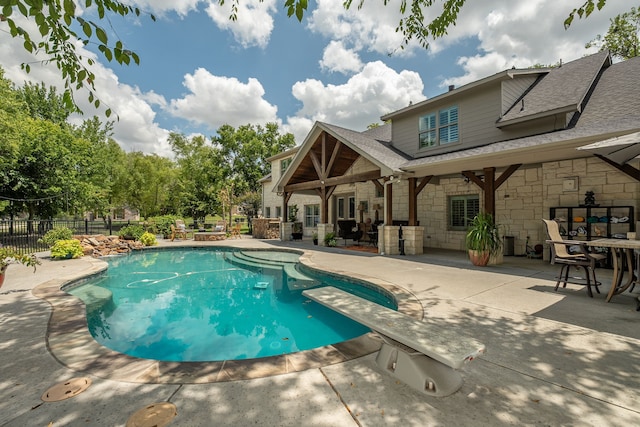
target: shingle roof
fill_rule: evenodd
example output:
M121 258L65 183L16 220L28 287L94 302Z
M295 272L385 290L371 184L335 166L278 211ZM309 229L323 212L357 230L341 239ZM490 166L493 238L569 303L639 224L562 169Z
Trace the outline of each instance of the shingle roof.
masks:
M640 123L640 57L636 57L614 64L606 69L599 81L580 117L577 126L584 126L598 124L604 125L615 118L634 118Z
M640 128L640 57L614 64L605 69L595 88L589 97L575 127L569 129L489 144L480 147L411 160L402 165L402 169L413 169L439 163L471 158L476 156L502 153L535 147L540 150L546 150L554 144L570 141L605 139L609 138L613 135L622 135L626 133L637 132ZM565 75L566 80L574 79L571 75ZM576 156L585 154L576 152ZM585 141L582 145L589 143Z
M501 124L506 124L510 122L516 122L534 116L542 116L561 111L580 111L580 106L587 94L603 65L610 60L608 51L599 53L578 59L553 69L545 76L497 122Z
M317 123L324 129L343 141L348 142L353 148L372 162L395 171L399 170L399 167L407 162L410 157L392 148L387 141L377 139L371 135L386 137L387 131L390 135L390 125L381 126L378 128L387 127L389 129L380 129L376 132L359 132L326 123Z

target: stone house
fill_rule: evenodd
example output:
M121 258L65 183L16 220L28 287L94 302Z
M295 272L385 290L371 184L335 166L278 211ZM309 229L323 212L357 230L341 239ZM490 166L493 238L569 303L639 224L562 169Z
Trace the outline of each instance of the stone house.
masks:
M398 254L398 237L401 225L407 254L422 254L424 247L463 250L467 224L479 210L493 214L503 233L511 237L515 255L526 253L526 245L542 244L547 237L540 219L562 215L571 234L579 227L571 218L585 217L588 212L579 210L587 191L593 192L601 210L588 211L591 216L625 218L627 222L607 225L605 233L611 235L634 231L634 215L639 205L640 177L638 158L621 164L580 147L624 135L633 135L640 131L640 57L613 64L609 52L601 52L552 68L507 70L457 88L450 87L448 92L382 116L385 125L360 132L317 121L299 148L272 157L273 177L263 183L264 206L280 206L280 213L291 204L319 206L318 232L333 231L339 219L362 219L379 214L385 225L380 237L380 253ZM278 169L278 161L290 159L285 170ZM585 221L590 237L596 230Z
M261 211L260 216L264 218L276 219L284 223L288 223L291 215L295 206L297 210L296 216L298 221L303 223L303 235L308 237L317 231L317 225L320 219L319 215L320 201L317 196L298 193L291 196L285 208L283 206L283 199L282 194L278 194L274 187L282 175L287 169L300 147L295 147L286 151L273 156L267 159L271 164L271 173L260 180L262 187ZM287 231L281 231L281 236L286 239L291 233L289 223Z

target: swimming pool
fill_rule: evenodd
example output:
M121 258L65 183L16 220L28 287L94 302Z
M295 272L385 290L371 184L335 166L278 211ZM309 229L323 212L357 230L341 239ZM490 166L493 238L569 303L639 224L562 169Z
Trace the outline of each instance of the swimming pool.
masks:
M367 328L303 297L300 293L307 288L326 285L335 286L395 309L395 299L389 294L339 277L300 269L297 261L299 254L290 252L255 250L234 250L219 247L144 251L109 259L109 268L105 273L66 291L86 301L88 329L97 341L110 349L136 357L164 361L210 361L252 359L292 353L345 341L368 332Z

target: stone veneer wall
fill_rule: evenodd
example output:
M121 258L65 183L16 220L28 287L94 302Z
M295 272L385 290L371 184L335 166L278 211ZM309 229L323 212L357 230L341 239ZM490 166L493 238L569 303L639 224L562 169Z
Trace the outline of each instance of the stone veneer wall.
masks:
M595 157L586 158L532 165L525 165L515 172L496 192L496 221L501 227L501 234L515 237L514 255L522 255L526 252L525 248L528 235L530 245L543 244L547 238L541 219L548 218L550 208L556 206L577 206L583 203L585 191L594 191L597 203L602 206L621 205L634 206L636 221L639 213L640 183ZM418 197L418 216L420 226L424 226L424 247L464 250L465 231L448 231L448 196L478 194L480 198L480 206L484 206L484 198L479 188L474 183L466 183L461 175L446 177L440 177L438 185L428 184ZM563 182L567 179L576 177L578 181L578 188L574 191L564 190ZM640 162L634 161L630 164L639 169ZM394 201L397 192L394 187Z

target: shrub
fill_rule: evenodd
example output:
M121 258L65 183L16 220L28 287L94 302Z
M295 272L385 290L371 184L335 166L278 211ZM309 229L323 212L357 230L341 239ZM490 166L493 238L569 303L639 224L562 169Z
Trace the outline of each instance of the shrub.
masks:
M162 234L165 238L169 238L171 234L171 225L175 225L175 221L180 218L174 215L173 215L166 215L162 216L153 217L148 219L149 226L147 231L148 231L154 234Z
M58 240L67 240L72 239L73 234L72 230L63 226L59 226L61 227L56 227L46 232L44 236L39 240L51 248Z
M139 240L145 246L152 246L157 245L157 241L155 235L149 232L144 232L146 233L143 233Z
M140 225L128 225L123 227L122 227L118 233L118 235L121 239L129 237L133 238L135 240L140 240L140 238L145 232L144 228Z
M79 240L74 239L70 239L68 240L57 240L51 248L51 254L52 258L56 259L60 259L77 258L82 257L84 253L81 245Z

